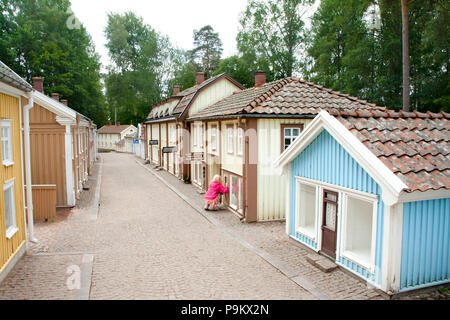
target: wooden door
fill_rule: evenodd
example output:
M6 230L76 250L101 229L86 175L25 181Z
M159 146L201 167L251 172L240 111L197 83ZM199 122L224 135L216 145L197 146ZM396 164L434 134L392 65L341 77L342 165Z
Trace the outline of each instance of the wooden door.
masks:
M324 190L323 201L323 213L322 236L322 252L331 258L336 259L337 230L338 212L338 194L339 193L327 190Z

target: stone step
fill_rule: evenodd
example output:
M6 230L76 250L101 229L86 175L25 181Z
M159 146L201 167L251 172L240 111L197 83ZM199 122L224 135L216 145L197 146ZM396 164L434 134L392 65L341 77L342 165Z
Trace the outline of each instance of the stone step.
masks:
M324 257L317 254L312 254L314 255L308 255L306 259L311 264L320 270L325 273L329 273L337 269L337 265L334 263L329 259Z

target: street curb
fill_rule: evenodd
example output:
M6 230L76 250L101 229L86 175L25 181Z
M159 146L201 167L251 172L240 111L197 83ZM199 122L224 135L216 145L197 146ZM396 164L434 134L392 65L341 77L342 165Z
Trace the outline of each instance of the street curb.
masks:
M99 209L100 205L99 200L100 202L100 193L102 176L103 160L104 159L100 156L98 157L100 158L99 165L99 170L97 176L97 182L94 200L91 218L91 221L96 221L98 217Z
M94 254L84 254L82 260L81 272L80 279L81 280L80 289L77 290L76 295L76 300L89 300L90 294L91 282L93 267Z
M295 283L321 300L333 300L333 299L319 290L307 279L299 275L288 267L286 266L280 261L261 249L256 248L252 245L235 234L228 228L214 218L207 215L202 208L191 202L189 198L158 174L135 159L136 163L151 173L162 182L190 206L199 213L207 220L240 244L260 257L286 276L288 278Z

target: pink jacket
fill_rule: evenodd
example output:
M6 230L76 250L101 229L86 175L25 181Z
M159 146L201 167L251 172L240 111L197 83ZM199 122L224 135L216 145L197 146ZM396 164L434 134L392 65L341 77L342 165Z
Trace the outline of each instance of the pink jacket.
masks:
M213 200L217 198L219 193L224 194L228 193L229 192L229 188L225 187L219 182L213 181L210 185L208 190L204 197L207 200Z

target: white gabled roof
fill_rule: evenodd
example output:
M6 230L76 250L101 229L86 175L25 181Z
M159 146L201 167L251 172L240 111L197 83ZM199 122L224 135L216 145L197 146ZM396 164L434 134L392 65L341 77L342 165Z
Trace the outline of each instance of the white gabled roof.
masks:
M342 146L382 188L383 200L387 205L393 205L399 201L399 197L403 190L407 190L408 186L398 177L355 136L340 122L326 111L321 111L317 117L311 122L289 148L282 153L274 163L275 167L284 169L286 165L293 161L324 129L328 131Z

